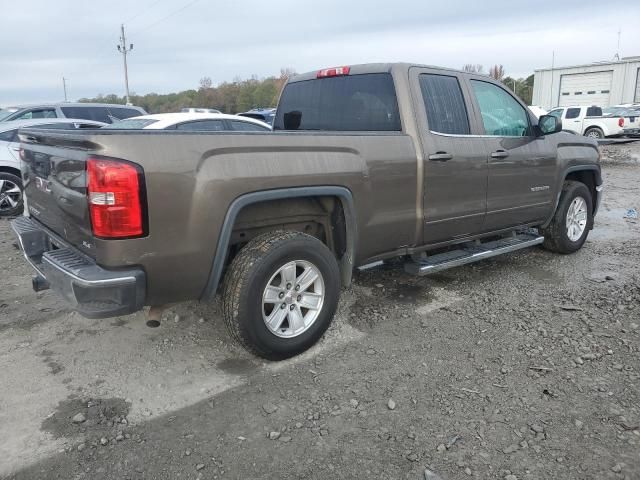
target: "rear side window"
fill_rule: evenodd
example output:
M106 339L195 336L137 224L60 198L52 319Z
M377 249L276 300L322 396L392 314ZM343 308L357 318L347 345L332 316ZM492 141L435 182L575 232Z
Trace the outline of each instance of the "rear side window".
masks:
M419 81L430 131L447 134L466 135L470 134L470 129L467 111L461 89L457 77L429 74L420 74Z
M568 108L566 114L565 118L568 119L578 118L580 115L581 108Z
M176 130L189 131L221 131L226 130L223 121L219 120L201 120L199 121L194 121L186 123L178 124L175 126Z
M230 122L233 130L238 131L267 131L271 130L268 127L259 125L253 123L234 120Z
M61 107L65 117L69 118L84 119L98 121L108 123L112 123L108 116L105 108L101 107L81 107L77 106L69 107L65 107Z
M106 123L112 123L119 120L142 115L142 113L135 109L123 107L81 106L63 106L61 108L66 118L84 119L98 121Z
M279 130L363 131L401 131L401 126L393 78L389 73L377 73L357 75L332 77L289 83L285 88L282 94L274 123L274 129Z

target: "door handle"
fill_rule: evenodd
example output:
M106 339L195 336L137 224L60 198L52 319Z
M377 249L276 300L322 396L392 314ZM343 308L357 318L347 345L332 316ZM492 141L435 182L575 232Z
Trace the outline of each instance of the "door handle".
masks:
M452 159L454 155L444 152L437 152L437 153L429 155L428 158L431 161L447 161Z
M499 151L492 152L490 156L492 157L490 158L496 158L500 159L501 158L505 158L509 157L509 153L503 150L497 150Z

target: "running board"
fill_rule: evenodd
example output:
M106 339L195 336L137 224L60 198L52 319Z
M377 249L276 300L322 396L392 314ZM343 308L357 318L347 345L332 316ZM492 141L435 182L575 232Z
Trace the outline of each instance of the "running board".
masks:
M409 262L405 263L405 272L420 276L426 275L459 266L540 244L544 242L544 237L529 232L523 233L521 232L501 239L484 242L477 241L473 243L461 244L458 249L429 256L414 262Z

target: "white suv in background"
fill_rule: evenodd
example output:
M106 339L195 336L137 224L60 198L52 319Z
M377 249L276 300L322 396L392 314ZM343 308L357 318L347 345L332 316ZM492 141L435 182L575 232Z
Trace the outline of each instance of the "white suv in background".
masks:
M0 122L21 120L61 118L80 119L84 119L106 123L110 123L135 116L145 115L146 111L140 107L128 105L112 104L78 103L65 102L63 103L13 106L0 109Z

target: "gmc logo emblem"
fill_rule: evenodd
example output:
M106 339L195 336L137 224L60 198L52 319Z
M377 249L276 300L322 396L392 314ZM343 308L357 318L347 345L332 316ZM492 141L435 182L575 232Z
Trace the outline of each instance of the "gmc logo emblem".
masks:
M51 193L50 182L51 184L51 182L40 177L35 177L35 184L37 189L43 192L47 193Z

